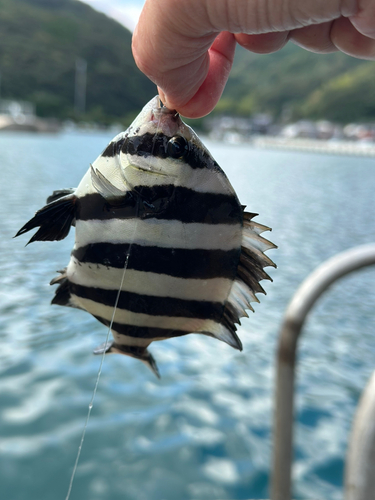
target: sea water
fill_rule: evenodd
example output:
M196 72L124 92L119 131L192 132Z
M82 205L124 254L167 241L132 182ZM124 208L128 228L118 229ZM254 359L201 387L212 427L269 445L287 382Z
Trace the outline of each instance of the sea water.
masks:
M207 142L208 147L227 174L247 210L261 214L255 219L274 229L266 235L280 248L267 252L279 269L268 268L274 282L263 282L267 292L248 319L244 319L238 331L245 349L241 353L218 341L197 334L152 344L150 349L158 363L162 377L159 381L141 362L117 354L106 357L71 496L72 500L232 500L268 498L272 444L272 420L276 346L283 313L300 282L322 261L346 249L375 240L375 159L258 150L248 145L227 145ZM74 231L62 242L36 242L26 248L27 235L13 241L12 237L55 189L76 186L89 166L112 138L109 134L74 134L50 136L19 134L0 136L0 466L0 498L15 500L64 500L101 359L91 352L106 339L106 328L85 312L49 305L55 289L47 284L69 261ZM367 268L338 281L320 300L306 323L298 353L293 489L295 499L341 499L345 458L351 423L360 394L375 365L375 268Z

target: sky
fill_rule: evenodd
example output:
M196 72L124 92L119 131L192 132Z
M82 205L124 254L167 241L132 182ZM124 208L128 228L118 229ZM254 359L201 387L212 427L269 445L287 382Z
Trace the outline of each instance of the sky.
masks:
M80 0L97 10L103 12L108 16L112 17L132 31L136 24L145 0Z

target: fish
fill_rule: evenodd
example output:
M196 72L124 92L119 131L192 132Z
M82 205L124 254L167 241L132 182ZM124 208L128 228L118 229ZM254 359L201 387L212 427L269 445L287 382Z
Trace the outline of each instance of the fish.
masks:
M113 340L106 342L94 350L94 354L119 353L141 360L159 377L158 367L148 348L152 342L195 333L215 338L241 351L243 346L236 332L241 318L248 317L247 310L253 310L250 302L259 302L257 293L266 293L260 284L261 280L273 280L263 269L268 266L277 267L264 252L277 246L260 235L271 229L253 220L258 214L245 211L226 175L193 130L185 124L177 112L167 109L156 95L142 110L127 130L117 135L90 166L77 188L55 190L47 199L47 203L18 231L17 236L39 227L29 241L59 241L67 236L71 227L75 226L75 241L68 265L50 283L58 286L51 303L85 310L111 330Z

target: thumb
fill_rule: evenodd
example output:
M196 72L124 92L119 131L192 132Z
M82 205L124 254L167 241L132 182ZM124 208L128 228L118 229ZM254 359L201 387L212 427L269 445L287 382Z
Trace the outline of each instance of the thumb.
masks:
M196 118L204 116L211 112L217 103L221 96L229 76L234 57L236 42L234 35L227 32L221 32L217 37L208 51L202 58L202 63L197 60L188 64L183 70L196 77L191 80L181 78L181 68L172 71L169 75L169 81L165 88L171 91L167 94L162 87L158 88L161 99L166 106L171 109L176 109L184 116L191 118Z
M284 41L289 30L330 21L344 16L348 17L357 15L357 0L275 0L147 0L133 36L132 48L136 64L158 86L166 104L186 116L193 117L203 116L212 110L223 90L229 74L233 60L235 47L235 38L229 34L241 34L253 35L278 32L283 34ZM242 39L243 45L252 41ZM361 0L367 4L374 0Z

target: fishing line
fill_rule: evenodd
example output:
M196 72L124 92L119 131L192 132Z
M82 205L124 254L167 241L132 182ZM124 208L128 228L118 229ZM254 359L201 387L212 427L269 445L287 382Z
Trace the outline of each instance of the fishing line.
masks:
M110 324L107 331L105 342L96 380L91 400L89 404L86 418L75 462L71 476L67 494L64 500L69 500L71 493L73 484L77 470L86 432L91 414L101 375L106 353L106 349L116 313L119 300L124 282L129 260L131 250L134 240L139 218L137 217L130 243L126 254L122 276L120 285L116 297ZM157 123L157 129L153 139L153 144L150 157L150 164L151 162L151 158L153 154L156 142L157 131L159 128L161 120L161 114ZM139 199L138 202L137 216L139 211Z
M79 460L88 424L93 406L94 400L96 395L101 374L106 352L106 347L108 344L109 337L114 320L117 307L122 288L124 281L129 259L131 247L133 242L137 224L136 222L134 229L134 232L132 237L132 241L127 252L125 261L120 285L116 298L110 324L107 331L105 342L97 376L91 400L88 407L88 411L85 422L74 466L71 477L67 494L65 500L69 500L78 465Z

